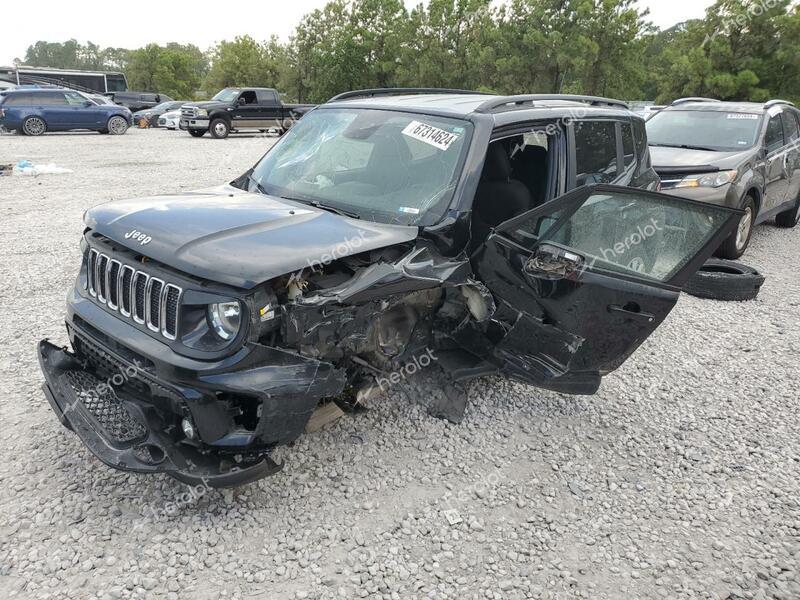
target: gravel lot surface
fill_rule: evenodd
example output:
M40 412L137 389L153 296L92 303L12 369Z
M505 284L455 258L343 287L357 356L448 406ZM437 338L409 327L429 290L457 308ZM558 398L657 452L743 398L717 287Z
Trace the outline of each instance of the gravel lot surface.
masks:
M42 393L34 346L44 336L64 344L63 301L78 269L82 211L106 200L199 188L230 180L251 165L273 141L264 138L194 139L184 133L133 130L123 137L82 134L0 137L0 164L24 159L73 169L71 174L0 178L0 299L0 379L4 393L0 405L0 598L184 598L188 599L307 598L800 598L800 410L796 380L800 351L800 232L759 226L746 259L768 277L758 301L740 304L683 298L666 323L592 398L569 397L492 377L472 384L467 419L458 427L428 417L424 405L432 389L425 376L399 386L361 415L349 416L279 452L287 465L282 474L236 491L189 490L169 477L128 475L105 468L54 417Z

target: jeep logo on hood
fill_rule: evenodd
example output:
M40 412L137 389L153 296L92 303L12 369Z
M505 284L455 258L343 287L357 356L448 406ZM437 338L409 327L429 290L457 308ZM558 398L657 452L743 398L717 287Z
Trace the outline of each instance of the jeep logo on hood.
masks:
M142 246L146 245L152 241L152 237L147 235L144 233L135 229L128 232L123 236L127 239L137 242Z

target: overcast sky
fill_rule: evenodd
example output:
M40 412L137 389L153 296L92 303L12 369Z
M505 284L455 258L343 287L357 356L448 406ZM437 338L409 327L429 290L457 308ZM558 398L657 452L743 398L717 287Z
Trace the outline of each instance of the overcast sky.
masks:
M0 65L10 65L15 57L23 58L27 47L38 40L59 42L74 38L82 42L91 41L103 47L109 46L136 48L151 42L162 44L168 42L193 43L204 49L223 39L231 39L237 35L248 34L259 40L268 39L273 33L286 40L304 14L325 4L326 0L265 1L256 3L234 3L229 5L230 14L226 17L227 9L215 17L204 18L204 3L190 4L193 8L188 15L185 3L170 4L162 1L143 0L125 5L108 5L109 12L91 3L82 5L62 0L40 0L36 5L36 18L19 20L13 23L9 20L0 26ZM714 0L639 0L641 6L650 8L652 21L662 29L687 19L701 17ZM125 22L113 15L121 11L127 17ZM420 0L405 0L410 8Z

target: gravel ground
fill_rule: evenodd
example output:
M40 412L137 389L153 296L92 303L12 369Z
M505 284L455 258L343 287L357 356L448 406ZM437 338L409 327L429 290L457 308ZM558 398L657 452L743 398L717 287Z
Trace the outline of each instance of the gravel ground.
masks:
M768 280L758 300L737 305L683 297L665 324L592 398L569 397L492 377L473 383L465 423L457 427L428 417L423 403L432 389L425 376L400 385L365 413L347 417L279 452L288 465L280 475L235 491L193 490L167 477L127 475L104 467L56 421L42 394L34 344L44 336L64 343L63 300L78 267L82 211L109 199L185 190L230 180L254 162L272 141L263 138L193 139L183 133L132 130L124 138L84 134L0 138L0 164L23 158L73 169L74 173L30 178L0 178L0 299L0 375L5 393L0 405L0 598L575 598L800 598L800 410L795 379L800 351L800 232L758 227L746 261L765 272Z

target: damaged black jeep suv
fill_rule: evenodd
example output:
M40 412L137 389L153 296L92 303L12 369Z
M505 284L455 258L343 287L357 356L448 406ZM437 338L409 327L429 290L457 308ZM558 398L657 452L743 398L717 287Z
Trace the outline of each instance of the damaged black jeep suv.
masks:
M230 487L259 479L281 468L269 455L276 446L296 440L320 402L356 403L418 356L433 357L448 397L458 406L462 381L497 372L542 388L572 394L591 394L657 328L677 302L682 285L731 231L742 212L655 193L660 182L651 167L644 123L620 102L596 97L531 95L506 97L448 90L371 90L344 94L311 111L252 168L230 184L204 191L103 204L86 212L81 272L68 298L66 322L72 350L43 341L38 348L46 396L64 426L74 431L98 458L113 468L145 473L165 472L183 481Z

